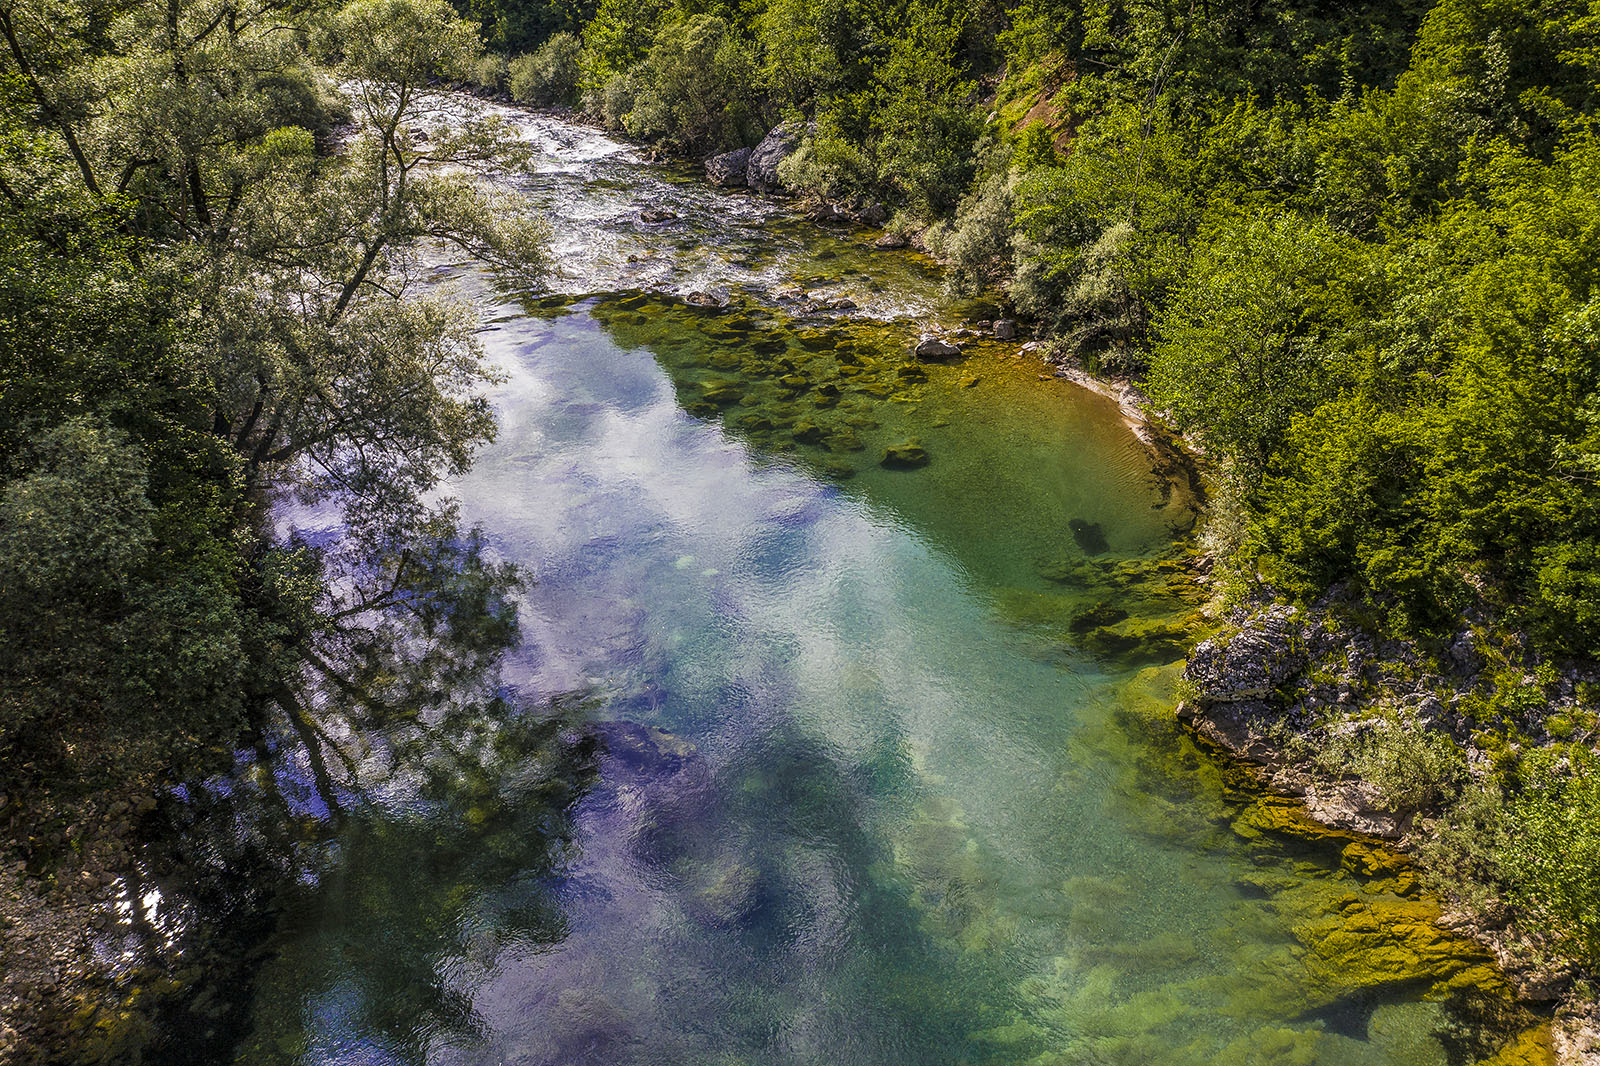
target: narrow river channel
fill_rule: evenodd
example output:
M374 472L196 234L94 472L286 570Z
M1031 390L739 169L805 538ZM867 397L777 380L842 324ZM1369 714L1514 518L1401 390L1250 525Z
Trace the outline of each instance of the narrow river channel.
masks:
M1165 484L1111 402L1052 379L1014 344L971 340L959 361L920 364L909 351L918 330L987 314L945 299L933 266L908 253L872 251L872 233L810 225L773 203L712 188L576 124L508 112L540 150L540 173L526 184L554 225L555 294L502 292L469 264L440 267L438 280L484 308L484 345L505 376L494 394L501 434L451 492L499 555L527 567L522 645L504 670L527 715L563 723L523 751L508 741L501 771L414 795L403 789L352 815L330 842L329 874L287 910L253 986L238 1064L822 1066L1312 1064L1443 1066L1509 1056L1519 1028L1488 959L1432 925L1437 912L1404 865L1345 837L1319 832L1191 744L1171 720L1180 658L1203 594L1178 564L1197 512L1185 486ZM712 311L672 298L698 289L727 304ZM569 763L593 767L573 786Z

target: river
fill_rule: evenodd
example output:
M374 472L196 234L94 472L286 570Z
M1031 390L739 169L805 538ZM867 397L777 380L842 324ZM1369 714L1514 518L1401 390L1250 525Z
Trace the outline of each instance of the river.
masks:
M1053 379L1016 345L971 339L957 362L920 364L908 350L918 330L993 313L944 298L934 266L911 253L873 251L870 232L822 229L765 200L711 188L594 131L550 117L507 112L540 154L525 188L551 220L559 276L537 294L500 290L469 263L440 264L437 281L482 306L501 433L452 493L500 556L524 565L534 579L521 602L523 644L504 666L529 728L482 723L491 770L386 793L326 838L327 874L285 908L261 971L244 987L236 1063L404 1066L1105 1064L1455 1064L1488 1060L1522 1027L1486 957L1432 925L1437 911L1402 860L1315 827L1192 744L1172 721L1179 660L1205 594L1181 563L1196 511L1186 487L1164 483L1112 402ZM787 285L857 308L826 312L773 294ZM708 311L662 294L699 290L727 303Z

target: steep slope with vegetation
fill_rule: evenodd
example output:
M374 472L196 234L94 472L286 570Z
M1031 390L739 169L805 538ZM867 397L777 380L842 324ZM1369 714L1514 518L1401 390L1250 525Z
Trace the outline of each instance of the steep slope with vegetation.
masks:
M1576 965L1563 986L1583 999L1600 941L1595 652L1600 645L1600 353L1595 282L1600 255L1600 8L1582 0L1414 0L1339 5L1297 0L1229 4L1080 0L955 4L932 1L601 2L564 14L560 34L512 64L518 98L580 105L612 127L698 156L754 142L779 119L808 118L816 127L781 173L799 195L837 201L880 199L948 265L957 286L998 289L1050 339L1052 359L1139 381L1158 415L1206 450L1218 489L1209 533L1226 634L1249 633L1283 599L1315 608L1301 639L1354 631L1388 658L1380 680L1303 656L1255 700L1255 729L1323 778L1390 776L1389 813L1400 812L1445 885L1521 929L1519 949ZM1331 699L1305 701L1326 680Z

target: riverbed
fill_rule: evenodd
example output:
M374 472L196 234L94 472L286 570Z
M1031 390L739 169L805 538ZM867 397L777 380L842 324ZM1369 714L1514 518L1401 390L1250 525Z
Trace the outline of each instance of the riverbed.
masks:
M871 232L809 224L781 204L715 188L590 129L549 116L504 112L539 153L535 173L515 180L550 220L558 276L533 291L503 287L469 263L440 263L434 283L481 307L501 432L451 492L498 556L526 567L521 640L500 681L526 730L485 720L492 773L382 793L323 840L326 874L285 908L266 963L246 988L238 1064L814 1064L874 1066L1259 1063L1400 1066L1519 1061L1527 1025L1486 956L1432 924L1438 911L1401 858L1317 827L1193 744L1172 719L1179 660L1204 621L1184 552L1198 513L1188 486L1165 481L1113 401L1052 378L1016 344L968 336L960 359L923 363L910 350L924 330L955 331L994 309L945 297L936 266L910 252L873 250Z

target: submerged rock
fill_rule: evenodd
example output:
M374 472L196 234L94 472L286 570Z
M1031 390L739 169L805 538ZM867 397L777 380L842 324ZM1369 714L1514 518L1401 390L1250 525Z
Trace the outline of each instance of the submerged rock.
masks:
M914 441L910 441L887 448L880 465L889 469L913 469L926 465L930 460L930 456L920 444Z
M1069 521L1069 527L1079 548L1089 555L1101 554L1109 550L1109 545L1102 527L1097 523L1092 523L1080 518L1074 518Z
M712 184L723 187L742 186L747 184L748 166L753 150L749 148L743 148L714 156L706 160L705 165L707 176Z
M721 301L711 294L697 290L688 294L685 300L689 305L704 308L719 308L723 306Z
M865 444L853 430L846 428L836 432L829 437L826 443L829 451L840 452L860 451L864 449Z
M674 220L680 217L674 212L669 210L656 208L649 208L640 212L639 218L643 223L654 224Z
M827 429L811 420L803 420L796 423L791 435L796 442L804 444L821 444L827 436Z
M707 384L702 394L703 401L718 406L728 406L738 403L743 395L743 387L736 381L715 381Z
M1103 601L1075 615L1068 628L1071 632L1082 634L1094 629L1114 625L1129 618L1129 612Z
M786 121L773 128L748 157L746 170L748 186L766 194L783 193L787 191L778 175L778 165L798 149L804 138L814 131L816 124Z

